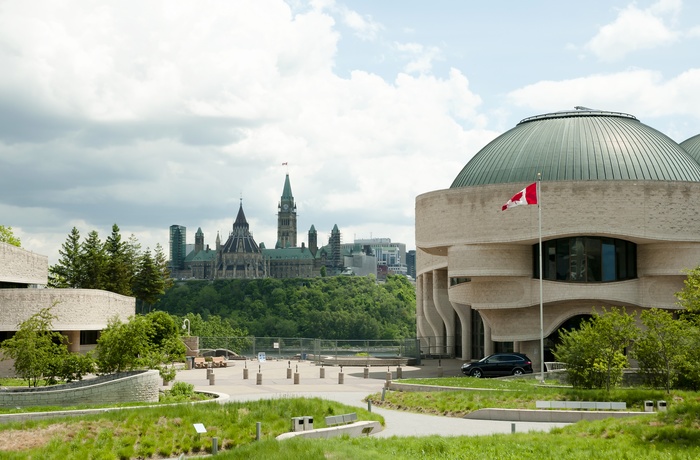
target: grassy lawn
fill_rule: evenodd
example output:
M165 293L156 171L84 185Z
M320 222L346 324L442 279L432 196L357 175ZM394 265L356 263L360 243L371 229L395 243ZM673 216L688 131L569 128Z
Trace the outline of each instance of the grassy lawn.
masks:
M381 400L381 394L377 393L369 396L373 404L380 407L423 413L460 417L477 410L487 408L524 409L536 409L536 400L587 401L607 401L626 402L628 410L643 411L645 400L667 400L669 406L680 403L700 401L700 395L694 392L682 391L672 391L669 395L660 390L639 388L604 390L583 390L562 386L555 382L542 385L535 379L481 379L470 377L456 377L437 379L406 379L398 382L464 388L464 390L428 392L404 392L392 391L386 392L384 401Z
M639 389L621 389L610 392L574 390L550 385L541 388L534 380L486 380L458 378L440 380L445 386L482 387L476 390L420 393L388 392L385 397L388 406L408 410L458 416L465 411L486 407L533 407L536 399L603 400L627 401L630 407L639 401L664 399L669 401L669 412L648 416L577 423L545 433L539 432L470 437L406 437L385 439L372 437L317 440L295 439L279 442L273 438L290 430L290 417L306 415L314 417L315 428L324 427L324 416L356 412L360 420L381 420L380 416L361 409L317 398L285 398L225 404L209 403L123 410L117 413L96 414L79 418L62 418L5 425L0 425L0 459L97 459L176 458L183 452L188 457L206 454L211 450L211 437L218 437L220 459L458 459L469 458L526 459L693 459L700 458L700 393L678 392L667 395L660 391ZM205 435L196 435L193 423L202 423L208 431ZM262 422L262 441L255 441L256 422ZM381 406L381 395L374 395L375 404Z
M182 405L137 409L91 415L78 418L69 417L0 425L0 458L9 460L16 459L117 459L178 457L181 453L195 455L210 452L212 437L217 437L220 451L231 450L254 442L256 434L256 422L261 422L262 438L270 440L282 433L290 431L291 417L306 415L314 417L315 427L324 427L324 416L356 412L360 420L376 420L383 421L382 417L357 408L351 408L341 404L316 398L281 398L245 403L229 403L222 405L214 402L192 405ZM205 435L198 435L193 427L194 423L202 423L208 431Z

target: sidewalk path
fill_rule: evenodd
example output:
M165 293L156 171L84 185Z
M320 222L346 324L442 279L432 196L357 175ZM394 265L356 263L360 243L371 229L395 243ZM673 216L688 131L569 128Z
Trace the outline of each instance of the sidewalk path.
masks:
M338 384L339 367L325 367L325 379L320 379L320 366L308 361L295 361L277 360L260 363L253 361L230 361L228 367L214 369L214 385L208 384L206 369L183 370L178 372L176 380L194 384L197 390L217 392L227 394L232 401L245 401L286 397L318 397L339 402L351 406L367 408L367 403L362 399L370 394L382 392L388 367L371 367L368 380L364 378L363 367L343 367L344 384ZM469 435L485 435L497 433L511 433L513 422L477 420L419 414L372 407L372 412L385 417L385 430L372 436L380 437L441 435L446 436ZM459 375L460 360L424 360L421 366L402 367L403 378L434 377L438 375L438 364L442 364L444 376ZM548 431L552 428L567 425L562 423L516 422L515 427L516 432L538 431ZM299 384L294 384L292 379L287 379L287 370L290 366L293 374L299 372ZM259 369L262 375L262 385L256 385L256 377ZM249 379L243 380L243 370L246 365L248 369ZM392 375L396 378L396 368L390 368Z

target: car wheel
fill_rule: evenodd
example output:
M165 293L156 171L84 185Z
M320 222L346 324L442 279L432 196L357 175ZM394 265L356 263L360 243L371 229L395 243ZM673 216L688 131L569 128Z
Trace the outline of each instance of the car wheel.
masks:
M470 374L472 377L479 378L483 377L483 374L481 370L480 369L476 369L470 372L472 373Z
M524 373L522 369L518 368L517 368L513 370L512 374L518 376L523 375Z

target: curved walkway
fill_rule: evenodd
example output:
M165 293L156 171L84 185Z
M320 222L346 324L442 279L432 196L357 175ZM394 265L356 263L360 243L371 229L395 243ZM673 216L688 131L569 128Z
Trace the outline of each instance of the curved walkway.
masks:
M363 367L343 367L344 383L339 385L338 375L341 370L337 367L324 367L325 378L320 379L320 368L312 362L283 360L260 363L256 361L229 361L229 367L214 369L214 385L210 385L206 369L183 370L178 372L176 380L194 384L197 390L224 393L233 401L244 401L285 397L318 397L339 402L351 406L368 408L363 398L370 394L382 392L388 368L370 368L369 378L364 378ZM444 436L481 435L512 432L513 422L477 420L419 414L373 407L371 411L385 417L385 430L372 436L380 437L440 435ZM438 360L424 360L421 366L402 367L403 378L437 377L438 373ZM554 427L565 427L565 423L514 422L516 432L539 431L548 431ZM441 360L444 376L459 375L460 360ZM294 384L292 379L287 379L287 370L291 366L292 374L299 372L299 384ZM256 379L259 369L262 376L262 385L256 385ZM248 369L249 379L243 379L243 370L246 365ZM396 368L391 368L392 374L396 378Z

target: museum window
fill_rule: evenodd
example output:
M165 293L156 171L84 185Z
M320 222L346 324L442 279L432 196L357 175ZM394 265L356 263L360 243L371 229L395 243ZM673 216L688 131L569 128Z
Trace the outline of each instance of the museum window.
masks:
M637 266L636 244L621 239L584 236L578 236L546 241L542 241L543 279L555 281L596 283L601 282L612 282L633 279L637 278ZM539 244L533 244L533 278L539 278Z

